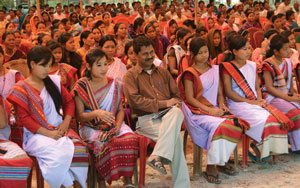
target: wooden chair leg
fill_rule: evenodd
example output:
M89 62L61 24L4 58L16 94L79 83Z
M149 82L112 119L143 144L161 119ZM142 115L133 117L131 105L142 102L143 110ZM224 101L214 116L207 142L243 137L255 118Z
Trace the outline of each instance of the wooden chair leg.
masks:
M203 150L200 146L199 148L200 152L199 150L200 155L199 159L200 161L200 165L199 174L201 177L202 173L203 159Z
M188 132L186 129L184 132L184 138L183 142L184 152L185 158L186 156L186 148L187 144Z
M44 188L44 180L40 169L37 160L36 162L36 170L37 184L37 188Z
M134 169L134 186L137 187L138 187L138 173L137 164L136 162Z
M193 180L198 180L202 173L202 148L201 148L197 145L194 142L193 147Z
M148 143L147 145L147 137L141 136L139 138L139 147L140 157L140 161L139 178L139 186L140 188L145 186L145 177L146 163L147 147Z
M97 186L97 172L95 166L95 160L93 152L90 149L89 151L91 158L91 160L88 171L88 188L96 188Z
M237 170L238 160L238 147L237 145L234 151L234 166L235 170Z
M243 153L242 156L243 154L242 159L242 168L247 168L248 166L248 155L250 140L248 136L247 135L243 135L242 138L242 145L243 143L242 148Z
M33 166L32 168L29 175L27 179L27 188L31 188L32 186L32 178Z

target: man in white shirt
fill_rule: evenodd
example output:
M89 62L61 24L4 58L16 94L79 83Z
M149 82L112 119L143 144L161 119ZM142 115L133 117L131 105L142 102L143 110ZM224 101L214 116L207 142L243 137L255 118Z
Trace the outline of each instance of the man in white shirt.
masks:
M137 2L133 2L132 5L133 9L128 13L131 15L137 15L138 13L138 9L137 11L138 7L136 6L138 6Z
M144 8L144 13L145 11L144 15L144 19L146 20L153 16L153 14L150 10L150 6L149 5L145 5Z
M292 10L292 7L290 5L291 0L284 0L279 6L276 10L275 13L275 15L280 14L280 13L285 15L286 13L286 11L291 10Z
M189 9L189 4L187 0L185 0L183 3L183 9L181 9L182 15L187 16L191 16L191 11Z
M202 14L201 18L211 17L214 18L215 16L214 12L213 11L214 8L213 7L211 4L208 4L206 8L207 8L207 12L206 12L203 14Z
M56 13L54 15L54 19L62 20L62 19L66 18L65 14L63 13L62 12L61 6L57 5L56 8Z
M176 10L176 14L177 14L174 18L175 21L178 22L182 22L186 20L188 18L186 16L182 15L182 11L181 10L182 8L181 7L177 7Z
M174 18L177 14L176 15L175 5L173 4L171 4L169 8L169 10L165 15L168 20L173 19L174 19Z

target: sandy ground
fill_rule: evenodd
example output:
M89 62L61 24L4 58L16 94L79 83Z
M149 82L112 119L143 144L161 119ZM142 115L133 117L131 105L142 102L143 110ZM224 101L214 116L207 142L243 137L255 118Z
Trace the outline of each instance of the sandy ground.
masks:
M191 185L192 188L197 188L201 187L206 188L242 188L246 187L255 188L272 188L276 187L289 188L300 187L300 154L290 153L285 155L277 156L275 162L271 162L265 165L254 164L250 160L248 169L243 169L239 166L237 170L238 174L235 176L229 176L224 174L220 174L220 178L222 179L222 183L220 185L216 185L208 183L203 177L198 178L197 180L193 180L193 154L192 143L189 137L187 147L187 160L190 176L192 180ZM170 172L169 166L166 166L168 173L167 175L162 175L151 168L147 166L146 173L146 188L172 188L172 178ZM106 186L109 188L119 188L124 187L121 180L113 182L111 186ZM34 172L32 187L36 188L35 173ZM241 155L242 151L239 143L239 160L240 162L242 157ZM204 159L203 164L206 165L205 158L205 152L203 156ZM45 181L45 188L49 188L50 187ZM205 166L203 166L203 170L205 170Z

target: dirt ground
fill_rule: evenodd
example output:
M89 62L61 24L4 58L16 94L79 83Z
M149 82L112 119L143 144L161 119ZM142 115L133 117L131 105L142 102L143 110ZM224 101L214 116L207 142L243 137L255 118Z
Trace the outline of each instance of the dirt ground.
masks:
M224 174L220 174L220 178L222 179L222 183L220 185L216 185L208 183L203 177L198 178L197 180L193 180L193 149L191 141L189 137L187 147L187 160L189 171L190 176L192 180L191 183L191 188L242 188L246 187L255 188L272 188L276 187L287 188L296 188L300 187L300 154L290 153L285 155L277 156L275 162L271 162L267 164L263 165L255 164L249 161L249 166L247 169L243 169L239 166L237 170L238 174L235 176L229 176ZM166 166L168 173L167 175L162 175L151 168L147 166L146 171L146 188L172 188L172 178L170 172L169 166ZM122 181L121 180L113 182L111 186L106 186L109 188L119 188L123 187ZM239 158L240 162L242 158L241 144L239 144L239 150L238 148ZM35 188L36 186L36 177L34 172L32 187ZM203 161L204 166L206 164L206 158L204 152L203 157L204 161ZM50 187L45 181L45 188L49 188ZM203 170L205 170L205 166L202 167Z

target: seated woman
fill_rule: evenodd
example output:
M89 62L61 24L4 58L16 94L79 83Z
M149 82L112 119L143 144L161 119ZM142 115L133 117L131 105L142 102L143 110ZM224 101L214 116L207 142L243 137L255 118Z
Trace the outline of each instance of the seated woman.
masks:
M164 27L164 34L168 39L171 45L172 44L175 42L176 38L176 30L178 27L177 22L173 19L171 19L171 21L170 19Z
M241 28L245 30L246 29L252 28L253 27L257 28L262 29L260 24L255 20L255 16L254 12L250 11L249 10L246 14L247 18L247 20L243 25Z
M114 35L104 35L106 36L102 37L99 43L100 48L105 52L108 58L108 70L106 75L109 77L110 77L119 81L122 81L122 79L126 72L127 71L126 66L119 58L115 57L114 57L116 53L116 48L117 44L113 36Z
M292 151L296 151L300 150L300 116L300 95L295 92L293 85L293 72L291 59L289 59L289 40L285 37L281 35L275 35L271 40L270 45L270 49L267 54L267 59L264 61L262 70L263 70L264 85L263 90L264 95L267 103L275 107L285 114L290 120L294 122L294 128L289 130L289 142L292 147Z
M102 18L104 23L105 23L105 34L108 35L113 35L114 33L114 24L112 23L111 16L109 12L104 12L106 13L102 14Z
M256 154L255 156L249 152L249 157L254 161L264 161L271 155L276 155L286 153L288 153L288 142L287 137L288 129L292 127L293 123L281 112L275 108L267 104L262 97L261 91L259 86L256 63L248 60L251 54L250 45L247 38L238 35L229 40L229 50L232 52L226 56L223 63L220 65L225 94L228 98L228 106L231 112L238 117L246 121L250 124L250 129L245 133L255 141L250 145Z
M0 96L1 95L5 98L7 97L14 85L16 83L20 80L21 80L22 77L20 73L14 70L7 69L3 66L4 62L4 52L1 46L0 47L0 84L2 88L0 92Z
M97 48L99 47L99 42L102 37L102 33L100 29L100 28L94 26L92 30L92 32L94 36L94 40L95 42L94 47Z
M72 117L75 111L75 105L71 95L68 92L60 83L60 76L53 75L48 76L51 67L54 62L52 52L46 47L38 46L30 50L27 61L31 75L26 79L17 83L8 97L8 101L13 104L16 109L17 116L20 122L24 127L23 148L28 154L37 158L43 177L51 187L58 188L62 186L69 187L75 182L75 187L86 187L86 183L88 167L88 154L85 145L77 134L72 130L68 128ZM62 110L63 108L63 116L61 114Z
M87 54L86 58L87 64L87 68L85 72L86 77L81 78L76 84L73 90L76 106L76 114L77 118L82 124L80 131L80 136L88 145L93 151L96 158L96 167L100 181L100 187L105 187L105 179L110 185L113 180L118 180L121 176L125 176L125 187L133 187L131 179L136 161L138 152L138 141L132 130L124 123L124 113L122 105L122 96L123 96L121 83L109 77L106 77L108 69L108 57L101 49L94 49Z
M167 53L166 64L168 64L170 73L174 78L178 76L178 67L181 59L186 53L185 40L189 37L190 33L190 31L184 28L180 28L176 33L176 36L177 44L174 45L170 47Z
M117 43L116 48L116 55L120 56L124 56L124 52L125 44L129 41L128 36L127 26L124 23L120 22L114 26L114 31L116 43Z
M2 41L3 45L2 45L4 53L4 64L10 61L20 59L26 59L26 57L24 53L18 49L16 47L15 35L11 32L5 32L2 36Z
M236 173L233 167L227 163L231 154L236 147L244 131L246 131L249 127L248 123L230 114L229 109L224 104L224 98L222 92L219 75L219 66L215 65L210 65L209 58L209 51L205 40L198 37L197 38L193 38L190 44L191 60L193 65L185 70L178 78L178 86L181 92L181 96L184 100L183 109L187 123L185 124L195 143L201 147L207 149L207 167L204 176L208 182L217 184L221 183L216 167L222 172L231 175L235 175Z
M26 187L28 177L30 173L32 166L32 161L22 149L16 144L8 140L9 139L11 130L8 124L8 119L7 114L9 114L9 107L3 97L0 94L0 167L2 172L5 172L0 174L0 187L15 188Z
M211 59L212 59L216 58L219 54L223 52L224 50L223 40L221 30L215 29L210 29L207 36L207 43L209 48Z
M158 57L160 59L164 58L163 57L163 45L162 43L157 36L155 28L156 27L152 24L150 23L146 25L144 30L145 36L151 40L152 42L152 44L154 48L156 57Z
M57 40L62 46L63 48L63 55L62 62L63 62L70 65L78 70L77 73L78 78L82 77L81 76L82 59L81 57L76 51L75 45L74 38L70 33L61 33Z
M52 52L55 61L51 67L49 74L50 75L60 75L61 77L61 84L69 91L71 91L71 88L73 88L73 86L78 79L76 72L77 72L77 69L65 63L61 63L62 59L63 50L61 45L57 42L53 40L47 42L46 48L47 46Z
M252 61L258 63L256 64L261 65L265 59L266 55L267 50L268 51L270 43L270 41L275 35L279 34L277 30L273 29L271 29L264 32L264 40L261 45L261 48L255 48L253 52L251 58Z
M283 36L289 40L289 49L290 47L288 58L290 58L293 66L293 68L295 68L299 62L299 53L296 49L296 42L294 33L292 31L286 30L281 33L282 35Z
M80 38L80 47L82 48L77 49L76 53L77 52L82 58L82 61L83 63L81 67L81 70L84 70L86 68L86 64L85 59L86 55L88 52L88 51L92 50L95 44L94 35L91 31L85 31L81 33Z

